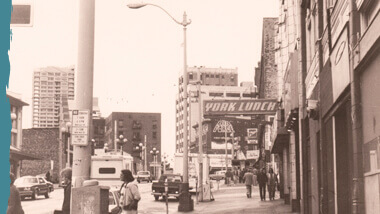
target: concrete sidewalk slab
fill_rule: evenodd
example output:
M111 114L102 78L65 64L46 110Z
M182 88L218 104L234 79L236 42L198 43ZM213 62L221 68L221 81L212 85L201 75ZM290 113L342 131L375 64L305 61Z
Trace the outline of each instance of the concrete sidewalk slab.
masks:
M292 213L290 205L285 205L283 199L279 199L279 193L277 192L276 196L274 201L269 201L269 198L265 201L260 201L259 190L255 185L252 189L252 198L247 198L246 193L246 186L242 184L238 184L234 186L224 186L218 191L213 192L214 197L216 201L208 202L199 202L198 204L194 203L194 209L191 213L217 214L238 213L252 213L269 214ZM171 209L169 213L181 213Z

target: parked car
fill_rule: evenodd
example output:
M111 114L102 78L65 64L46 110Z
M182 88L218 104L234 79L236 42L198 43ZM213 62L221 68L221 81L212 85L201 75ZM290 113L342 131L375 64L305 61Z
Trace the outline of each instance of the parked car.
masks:
M119 208L117 207L121 206L119 204L120 193L119 195L119 189L113 188L112 187L109 191L109 205L108 210L109 214L119 214Z
M182 176L178 174L164 174L163 173L157 182L153 182L152 187L152 194L157 202L160 196L163 198L167 197L166 196L165 189L165 181L167 178L168 186L168 197L174 197L178 199L179 199L180 191L180 187L182 183Z
M24 176L15 180L14 184L17 188L20 194L20 196L22 200L26 198L27 197L31 197L34 201L39 195L43 195L46 197L44 198L49 198L49 187L48 185L43 178L39 177L31 176Z
M152 177L149 171L141 171L137 172L137 173L136 177L135 177L139 184L142 181L152 182Z
M220 171L216 171L215 174L211 174L209 175L211 180L223 180L225 177L226 170L222 170Z
M54 190L54 186L52 182L46 180L46 179L47 178L38 176L36 177L41 178L48 184L49 190L49 192L53 192Z

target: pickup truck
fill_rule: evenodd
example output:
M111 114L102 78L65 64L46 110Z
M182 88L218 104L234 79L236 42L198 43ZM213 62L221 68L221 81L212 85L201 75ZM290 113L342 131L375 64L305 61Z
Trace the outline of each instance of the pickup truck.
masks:
M152 194L157 202L160 196L161 196L164 200L166 196L165 189L165 181L167 178L168 186L168 197L174 197L178 199L180 194L180 190L182 181L182 176L178 174L162 174L158 181L152 183Z

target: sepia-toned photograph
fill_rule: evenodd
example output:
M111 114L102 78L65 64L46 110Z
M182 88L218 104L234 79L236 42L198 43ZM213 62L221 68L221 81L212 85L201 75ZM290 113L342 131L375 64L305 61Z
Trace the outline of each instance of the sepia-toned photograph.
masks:
M9 35L1 56L4 96L1 106L5 137L3 157L1 213L14 214L159 214L199 213L204 214L380 214L380 0L97 0L8 0L1 3L7 22L1 25L3 37Z

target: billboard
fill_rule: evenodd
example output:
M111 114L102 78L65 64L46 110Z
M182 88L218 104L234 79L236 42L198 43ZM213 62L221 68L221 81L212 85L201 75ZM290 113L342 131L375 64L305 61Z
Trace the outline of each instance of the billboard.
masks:
M232 142L232 132L235 139L234 142L237 146L236 154L241 154L237 156L238 160L244 160L246 156L246 151L256 149L258 146L258 141L260 129L265 128L263 118L259 118L255 120L247 119L241 119L233 117L210 117L209 129L207 144L207 149L209 154L225 154L226 144L227 141L227 146L228 154L231 154Z
M277 111L278 105L277 101L274 99L256 99L252 100L204 100L204 115L226 115L230 114L239 115L249 115L266 114L266 115L270 114L274 115Z

